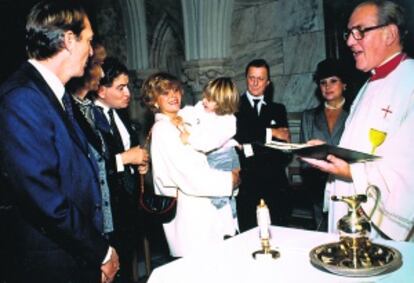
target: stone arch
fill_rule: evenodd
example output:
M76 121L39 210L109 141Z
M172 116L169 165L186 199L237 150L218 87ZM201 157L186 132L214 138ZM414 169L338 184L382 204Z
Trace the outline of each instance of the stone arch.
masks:
M150 68L155 69L164 70L169 72L179 77L183 76L182 75L182 63L184 59L183 45L181 41L179 40L180 36L176 32L167 14L164 12L156 26L153 37L152 43L150 49Z

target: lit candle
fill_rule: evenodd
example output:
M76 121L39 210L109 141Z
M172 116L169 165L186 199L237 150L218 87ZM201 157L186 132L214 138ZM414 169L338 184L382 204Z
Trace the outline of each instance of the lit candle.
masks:
M270 218L269 210L263 199L261 199L259 204L257 207L257 221L259 229L260 238L263 239L268 239L270 238L269 227L271 223Z

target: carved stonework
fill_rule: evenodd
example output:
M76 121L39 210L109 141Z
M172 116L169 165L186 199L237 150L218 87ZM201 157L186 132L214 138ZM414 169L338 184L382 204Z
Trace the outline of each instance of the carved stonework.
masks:
M201 94L204 86L211 80L222 76L233 77L235 73L230 64L228 60L222 59L206 59L204 60L195 60L187 61L183 63L184 75L183 82L189 86L190 86L194 97L194 101L198 101L201 97Z
M130 109L131 115L134 119L138 119L142 114L142 110L141 108L143 107L141 101L141 87L143 83L147 77L154 73L159 72L159 70L157 69L146 69L144 70L130 70L129 73L129 84L131 95Z
M96 24L96 28L94 25L94 30L98 36L102 39L102 42L109 56L113 56L117 58L123 62L127 62L126 41L126 37L124 23L122 20L122 10L119 1L104 0L99 1L95 1L98 3L97 9Z

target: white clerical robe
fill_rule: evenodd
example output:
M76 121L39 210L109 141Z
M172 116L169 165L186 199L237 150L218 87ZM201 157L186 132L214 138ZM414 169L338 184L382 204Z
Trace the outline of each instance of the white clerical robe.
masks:
M386 132L385 142L376 149L375 154L383 158L376 161L364 163L350 164L353 182L346 182L335 178L327 184L326 191L327 195L346 196L356 194L365 194L368 184L376 185L379 189L381 194L379 205L372 218L375 225L389 237L395 240L413 240L414 214L414 152L413 148L414 134L414 60L406 59L394 70L384 78L366 83L360 91L353 104L345 126L345 130L340 142L340 146L364 152L370 153L372 148L369 138L369 132L371 128ZM340 202L329 201L329 232L337 232L336 222L347 213L347 204ZM375 200L375 195L371 194L367 203L362 206L367 214L371 213Z

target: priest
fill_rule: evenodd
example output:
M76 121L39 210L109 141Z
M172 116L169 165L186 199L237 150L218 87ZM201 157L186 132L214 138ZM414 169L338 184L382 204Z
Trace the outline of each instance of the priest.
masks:
M403 50L402 42L406 33L404 13L402 7L390 1L372 0L359 4L354 10L348 22L348 30L344 33L344 37L353 54L358 69L367 72L371 72L371 76L361 89L353 104L340 142L340 146L381 156L379 160L364 163L348 164L343 160L332 155L328 156L327 160L303 159L313 166L331 174L331 179L326 186L326 195L346 196L356 194L368 194L368 202L363 205L365 213L372 214L373 236L403 241L414 241L414 206L411 202L414 198L414 152L411 145L414 140L414 81L412 77L414 73L414 60L407 57ZM347 208L345 204L331 201L327 204L329 208L329 231L335 233L337 220L346 214ZM378 191L366 189L371 185L376 186ZM379 204L377 209L373 211L376 200Z

